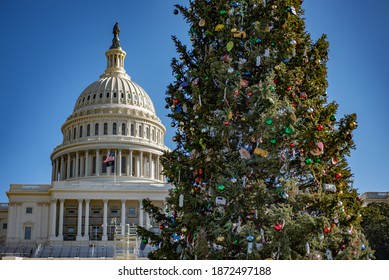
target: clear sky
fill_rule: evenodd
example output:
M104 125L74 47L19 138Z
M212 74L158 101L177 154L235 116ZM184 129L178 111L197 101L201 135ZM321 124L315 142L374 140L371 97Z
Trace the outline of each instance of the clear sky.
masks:
M6 192L11 184L49 184L51 179L51 168L50 155L54 148L62 142L61 126L70 114L79 95L88 85L98 79L105 69L106 61L104 54L111 44L113 24L119 22L121 29L120 37L122 48L128 53L124 64L128 74L147 91L153 101L158 115L168 130L165 141L168 146L173 147L171 139L173 134L164 101L166 86L174 79L169 62L176 54L170 35L176 35L185 42L189 42L186 25L181 16L173 14L173 4L187 2L182 0L101 1L39 0L0 0L0 156L0 202L7 202ZM389 64L389 1L333 0L305 0L303 4L308 31L315 40L323 33L327 34L330 42L330 59L328 63L329 99L339 102L338 118L344 114L357 112L359 126L354 135L357 147L352 153L349 162L355 180L354 185L360 193L368 191L389 191L389 164L385 149L389 144L389 118L388 114Z

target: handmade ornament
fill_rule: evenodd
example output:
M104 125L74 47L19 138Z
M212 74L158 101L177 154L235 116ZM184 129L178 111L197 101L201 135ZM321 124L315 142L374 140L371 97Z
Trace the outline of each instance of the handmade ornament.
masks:
M324 150L324 144L321 142L316 142L315 146L317 146L309 152L311 153L311 154L315 156L319 156L319 155L323 154Z
M250 153L249 152L249 151L244 148L241 148L239 151L240 157L243 159L250 159L251 157Z
M197 24L201 27L204 27L206 23L205 19L200 19L199 23Z
M254 154L257 155L264 157L267 157L268 153L267 151L257 147L257 148L254 149Z
M234 42L233 41L229 41L227 44L226 48L229 53L233 48L234 46Z
M227 204L227 199L223 197L217 196L215 199L215 204L218 206L226 206Z
M184 203L184 195L182 194L181 193L179 197L179 201L178 205L179 207L183 207Z
M325 184L323 185L324 191L329 192L333 192L334 194L337 190L336 186L332 184Z

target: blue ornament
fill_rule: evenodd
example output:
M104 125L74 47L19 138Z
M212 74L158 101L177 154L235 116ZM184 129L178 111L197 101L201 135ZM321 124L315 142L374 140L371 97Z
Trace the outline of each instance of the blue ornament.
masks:
M175 107L175 111L178 113L181 113L182 111L182 105L178 105Z
M178 9L174 9L173 13L176 15L178 15L179 12Z
M366 249L365 244L362 244L361 247L362 251L364 251Z
M253 242L254 241L254 237L252 235L248 235L250 236L247 236L246 240L249 242Z
M235 8L239 6L239 3L237 2L235 2L231 5Z

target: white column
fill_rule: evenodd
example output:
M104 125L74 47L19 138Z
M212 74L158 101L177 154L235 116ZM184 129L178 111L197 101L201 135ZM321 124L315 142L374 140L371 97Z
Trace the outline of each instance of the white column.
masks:
M58 236L60 240L63 240L63 230L64 214L64 201L65 201L64 199L60 199L60 205L59 222L59 231Z
M104 199L103 202L104 202L103 215L103 232L102 241L106 241L108 240L107 231L108 223L107 219L108 215L108 199Z
M56 162L55 169L54 181L58 181L58 173L59 161L57 157L55 161Z
M87 149L85 157L85 177L89 176L89 153Z
M153 178L152 173L153 175L152 166L152 155L153 154L149 153L149 174L148 174L150 179L151 179Z
M144 225L144 219L143 221L144 216L144 212L142 203L142 199L140 199L139 202L139 226L143 227Z
M7 229L7 240L12 240L14 236L13 235L13 225L15 222L13 215L14 215L14 203L12 202L9 203L8 213L8 217L7 224L8 222Z
M96 176L99 176L100 174L100 167L101 165L100 160L99 151L97 148L96 153Z
M118 151L118 156L117 163L118 161L117 175L120 176L121 176L122 164L123 164L122 161L122 151L120 148Z
M42 207L44 202L38 202L37 205L37 213L36 217L37 217L35 226L34 227L35 237L37 241L41 239L41 233L42 225L41 227L42 221Z
M129 168L128 174L129 176L133 176L132 172L133 166L132 168L132 163L133 151L131 150L129 151L128 162L128 170Z
M141 150L140 155L140 176L138 177L143 177L144 168L143 167L143 153Z
M84 169L84 156L80 156L80 177L84 177L85 172Z
M71 158L69 153L67 156L67 172L66 179L69 179L70 177L70 164Z
M76 161L74 166L75 166L74 178L78 178L79 162L79 152L76 152L76 157L75 161Z
M160 157L161 156L157 155L156 161L155 165L156 163L156 174L155 178L158 180L161 180L160 171Z
M121 203L121 220L122 234L125 234L125 225L126 217L125 213L126 215L125 209L126 201L127 200L123 199L121 201L122 205Z
M57 203L57 199L52 199L50 208L51 207L50 211L51 219L51 225L50 236L51 238L55 238L56 236L56 217Z
M89 240L89 217L90 203L90 199L85 199L85 220L84 235L84 239Z
M147 213L146 215L146 226L144 226L148 229L152 227L150 219L150 217Z
M76 240L81 240L82 236L81 234L82 230L82 204L83 200L81 199L79 199L78 202L78 212L77 229L77 233Z
M61 160L60 173L60 180L63 181L65 177L65 171L64 160L64 156L61 156Z

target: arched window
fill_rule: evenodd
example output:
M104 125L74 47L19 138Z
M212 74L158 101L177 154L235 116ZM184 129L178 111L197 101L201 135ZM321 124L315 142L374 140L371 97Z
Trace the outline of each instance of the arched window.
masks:
M76 139L76 128L74 128L73 131L73 139Z
M134 124L131 124L130 129L131 130L130 133L131 136L135 136L135 129Z
M139 128L138 136L141 138L143 137L143 134L142 125L139 125L138 129Z
M79 138L82 138L83 136L83 127L81 124L79 132Z
M116 135L117 133L117 124L115 123L113 123L112 132L113 135Z
M95 125L95 135L99 135L99 125L97 122Z
M117 97L117 93L115 91L113 94L114 99L115 98Z
M99 98L102 98L103 97L103 93L100 93Z
M122 134L122 135L126 135L126 124L124 123L122 123L122 132L121 130Z
M87 127L87 136L90 136L90 124L88 124Z
M106 96L108 99L110 95L109 91L106 95Z
M106 123L104 123L104 129L103 134L106 135L108 134L108 124Z
M93 99L96 99L96 94L94 94L93 97Z
M150 139L149 127L146 127L146 139Z
M153 128L151 131L151 140L155 142L155 131Z

